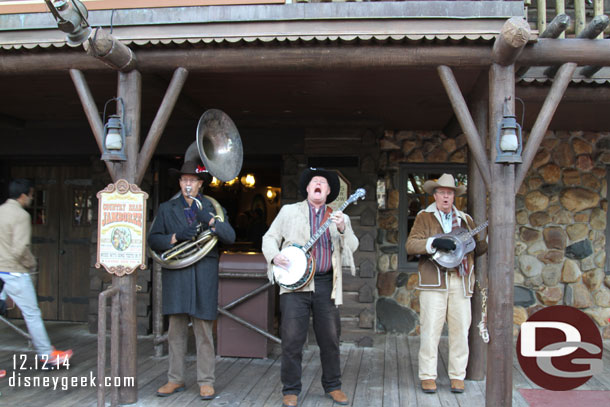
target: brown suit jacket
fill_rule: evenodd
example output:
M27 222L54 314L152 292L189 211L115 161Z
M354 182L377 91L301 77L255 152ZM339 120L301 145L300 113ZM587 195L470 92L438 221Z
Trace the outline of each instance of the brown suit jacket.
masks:
M419 280L417 289L424 290L432 290L447 291L446 275L432 259L435 250L431 245L433 236L444 233L442 227L436 208L436 203L433 203L425 209L419 212L416 218L413 226L410 232L405 246L407 253L420 255L418 268ZM477 240L475 235L476 249L468 254L468 264L470 269L468 274L462 278L465 297L469 297L473 294L475 280L474 271L474 261L475 255L479 256L487 251L487 243L483 240ZM458 216L460 226L472 230L475 226L473 219L467 214L456 209Z

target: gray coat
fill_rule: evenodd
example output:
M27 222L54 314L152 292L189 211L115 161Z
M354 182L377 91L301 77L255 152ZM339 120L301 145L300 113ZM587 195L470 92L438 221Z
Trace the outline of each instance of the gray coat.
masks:
M163 268L162 279L163 288L162 293L162 307L164 315L185 313L200 319L213 320L217 319L218 289L218 262L219 252L217 244L204 258L192 265L182 269L172 270ZM149 247L159 253L169 249L173 246L170 243L172 235L187 226L182 198L178 197L160 205L156 218L151 228L148 238ZM218 237L220 242L227 244L233 243L235 239L235 233L226 216L226 212L223 207L225 214L225 221L220 223L217 219L215 226L215 233ZM212 203L206 198L202 199L203 211L215 213Z

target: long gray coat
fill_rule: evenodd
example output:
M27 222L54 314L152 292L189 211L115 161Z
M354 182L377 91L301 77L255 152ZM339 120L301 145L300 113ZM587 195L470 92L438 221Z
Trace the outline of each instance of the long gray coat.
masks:
M192 265L178 270L163 269L162 276L163 291L162 289L163 315L185 313L203 320L215 320L217 316L218 292L218 261L219 253L217 244L203 259ZM157 215L148 237L148 243L151 249L159 253L169 249L173 246L170 243L172 235L187 226L187 222L181 197L177 197L160 205ZM227 244L233 243L235 239L235 233L226 216L226 210L225 215L225 221L220 223L217 219L215 226L215 233L218 237L220 242ZM215 213L212 203L203 197L202 201L203 211Z

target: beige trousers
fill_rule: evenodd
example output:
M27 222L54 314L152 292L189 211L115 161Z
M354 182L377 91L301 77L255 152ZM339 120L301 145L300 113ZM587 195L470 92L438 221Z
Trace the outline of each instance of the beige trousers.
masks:
M169 316L168 342L169 350L169 363L168 380L175 383L184 384L185 364L185 358L187 350L188 330L188 323L191 319L196 341L197 363L197 381L199 386L206 385L214 385L215 377L214 373L215 369L215 355L213 339L213 321L202 320L185 314L174 314Z
M429 291L421 290L420 295L420 326L421 330L419 356L419 380L436 379L437 375L438 351L438 346L443 326L446 318L448 326L449 354L448 374L450 379L464 379L466 374L466 368L468 360L468 334L471 321L471 302L469 297L465 297L462 279L456 272L450 272L447 279L448 291Z

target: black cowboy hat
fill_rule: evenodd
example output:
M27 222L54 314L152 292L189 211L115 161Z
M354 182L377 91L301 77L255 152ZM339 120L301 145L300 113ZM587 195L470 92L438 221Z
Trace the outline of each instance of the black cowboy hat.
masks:
M205 186L212 180L212 176L205 167L204 165L195 161L185 161L182 166L180 170L175 169L170 167L169 171L170 175L174 176L179 177L184 174L193 175L198 176L204 183Z
M307 195L307 191L306 188L313 177L318 176L324 177L327 181L330 188L330 192L326 200L326 204L333 202L337 197L339 193L340 187L339 177L335 171L323 169L324 168L306 168L302 173L300 177L299 185L299 189L302 194L306 199Z

